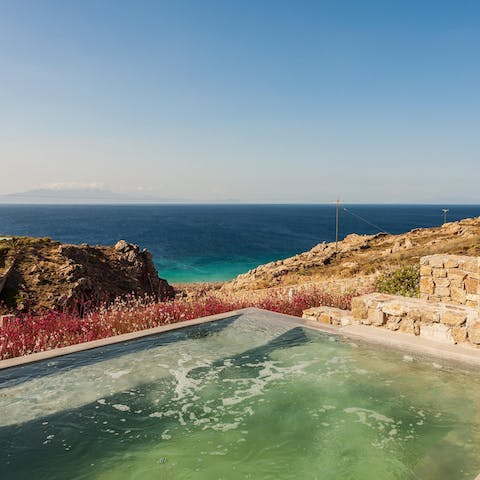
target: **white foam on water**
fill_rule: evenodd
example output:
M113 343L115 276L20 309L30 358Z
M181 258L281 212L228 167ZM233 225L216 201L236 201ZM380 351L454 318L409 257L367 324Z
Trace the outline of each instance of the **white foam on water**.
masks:
M132 371L130 370L120 370L116 371L109 371L105 372L106 375L114 379L117 379L121 377L130 373Z
M113 404L112 407L115 408L115 409L123 412L130 411L130 407L126 405L122 404Z
M383 429L385 424L393 424L396 422L394 420L379 413L375 411L363 408L357 407L344 408L344 412L348 414L355 414L357 417L359 422L367 426L374 426L372 422L378 422L379 426Z
M240 320L236 320L214 334L200 339L184 339L151 348L128 353L120 356L61 370L46 376L33 377L26 381L14 385L3 387L0 399L0 426L22 423L66 410L74 409L120 393L131 392L127 395L138 395L131 390L143 384L159 384L162 380L171 381L172 376L175 382L175 398L180 401L184 396L189 396L200 387L197 379L187 376L192 368L208 367L215 361L229 357L224 362L223 368L230 368L232 356L240 354L247 349L262 345L288 330L292 326L265 322L268 325L259 332L258 322L247 315ZM56 366L59 361L49 361L45 368Z

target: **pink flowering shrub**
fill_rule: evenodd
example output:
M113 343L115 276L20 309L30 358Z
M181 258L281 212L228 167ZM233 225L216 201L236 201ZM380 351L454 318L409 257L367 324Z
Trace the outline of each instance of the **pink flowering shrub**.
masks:
M178 299L165 302L155 302L148 298L129 297L116 300L113 304L94 309L84 315L52 311L45 314L26 314L6 320L0 330L0 359L4 359L71 345L158 326L248 307L256 307L300 317L304 309L319 305L332 306L348 309L351 301L351 295L335 295L329 294L313 286L296 289L282 289L259 292L231 293L216 292L194 299Z

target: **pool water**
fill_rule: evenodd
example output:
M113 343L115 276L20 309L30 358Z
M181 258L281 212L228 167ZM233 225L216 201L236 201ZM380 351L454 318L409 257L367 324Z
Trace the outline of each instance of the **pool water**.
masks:
M0 371L0 479L86 479L109 480L140 479L274 479L369 480L373 479L472 480L480 471L480 380L474 372L420 358L318 332L273 314L253 312L221 321Z

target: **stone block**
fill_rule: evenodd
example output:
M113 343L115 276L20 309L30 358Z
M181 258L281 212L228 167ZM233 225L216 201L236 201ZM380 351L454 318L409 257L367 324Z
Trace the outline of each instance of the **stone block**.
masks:
M452 327L452 335L456 343L462 343L466 342L467 338L467 328L463 326L456 326Z
M447 325L455 326L459 326L465 323L467 318L466 312L457 311L451 310L446 310L440 314L440 322Z
M466 323L467 327L468 327L475 324L475 323L480 322L480 311L475 309L476 310L472 309L472 310L468 312L467 317L467 321Z
M467 275L467 273L462 270L458 269L448 269L447 272L448 278L451 280L459 280L463 281Z
M386 327L388 329L394 331L398 330L400 327L400 323L402 319L402 317L398 316L389 316L388 318L387 316Z
M479 292L479 281L476 279L469 277L468 276L465 280L465 287L467 294L478 294Z
M429 265L434 268L444 268L444 257L443 257L439 255L431 255L429 259Z
M377 326L381 326L385 324L385 315L383 311L377 308L371 307L368 310L368 316L367 318L370 323L371 324Z
M444 278L434 278L434 281L435 287L450 287L450 281L448 278L442 277Z
M415 321L411 318L407 317L402 319L399 325L399 331L403 333L406 333L415 334Z
M435 286L432 278L430 277L422 277L420 280L420 292L423 294L433 294Z
M421 312L421 322L426 324L437 323L440 321L440 315L438 311L430 310L424 310L422 311Z
M450 289L447 287L436 287L434 291L434 294L439 297L442 298L449 297L450 295Z
M457 268L459 265L459 260L455 258L450 256L451 257L447 257L444 263L445 268Z
M466 292L463 288L459 288L452 286L451 289L451 301L459 304L465 304L466 302Z
M420 258L420 265L423 266L429 265L429 261L430 257L429 256L425 256Z
M356 297L352 299L351 306L351 312L354 318L359 319L366 319L368 315L368 308L366 300L362 297Z
M440 324L434 324L430 325L420 325L420 336L426 339L438 342L450 344L454 344L455 342L451 330L451 328L446 325Z
M479 269L479 263L477 257L465 257L465 258L462 262L462 267L465 271L470 272L474 272L478 273Z
M406 315L407 318L412 321L421 321L422 311L421 309L417 308L412 308L411 310L410 308Z
M474 344L480 344L480 322L478 322L468 327L467 331L468 333L468 341Z
M453 278L455 279L450 279L450 286L455 288L464 290L465 288L464 281L461 279L457 279Z
M383 307L383 311L386 315L391 316L398 316L400 317L406 314L407 309L406 305L405 305L400 302L392 302L390 303L386 303Z
M428 265L421 265L420 268L420 275L423 276L431 276L432 274L432 268Z
M434 278L439 278L446 277L447 275L447 270L443 269L433 269L432 271L432 275Z
M327 314L328 313L323 312L316 317L316 320L320 323L329 324L333 323L331 321L331 315Z

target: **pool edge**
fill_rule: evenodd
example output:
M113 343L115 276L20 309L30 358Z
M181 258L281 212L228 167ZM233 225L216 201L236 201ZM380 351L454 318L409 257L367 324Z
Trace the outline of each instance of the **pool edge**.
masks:
M293 324L326 333L388 346L396 349L439 358L446 360L480 367L480 349L461 345L451 345L424 339L413 335L381 329L377 329L363 325L334 326L320 323L285 314L253 307L249 307L218 314L164 325L148 329L104 338L96 340L8 359L0 360L0 370L10 368L70 354L120 343L206 323L223 320L233 316L254 313L267 314L272 317L289 321Z
M159 326L148 329L113 336L63 347L11 358L0 361L0 371L7 368L10 368L70 354L125 342L162 333L197 325L225 319L236 315L240 315L248 311L253 310L247 308L209 316Z

